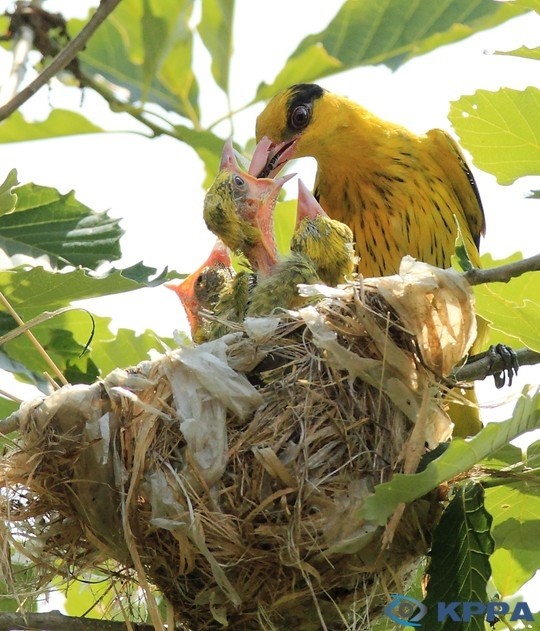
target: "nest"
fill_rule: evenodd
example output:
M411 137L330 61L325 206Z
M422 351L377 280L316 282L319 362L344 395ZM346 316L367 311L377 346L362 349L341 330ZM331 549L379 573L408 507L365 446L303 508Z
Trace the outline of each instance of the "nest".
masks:
M348 284L339 289L304 287L316 304L278 317L247 320L241 330L198 347L184 346L127 370L117 370L93 386L66 386L43 400L26 403L19 409L19 436L2 464L4 492L0 510L18 546L40 568L42 581L61 574L73 577L87 568L108 566L113 575L131 577L148 593L155 585L173 606L177 622L185 629L274 629L367 628L394 592L403 593L429 548L431 535L441 508L436 492L407 506L385 527L358 519L357 512L376 485L390 480L396 472L414 472L423 454L449 438L452 426L440 395L439 379L462 358L475 335L471 294L456 274L409 262L399 276Z

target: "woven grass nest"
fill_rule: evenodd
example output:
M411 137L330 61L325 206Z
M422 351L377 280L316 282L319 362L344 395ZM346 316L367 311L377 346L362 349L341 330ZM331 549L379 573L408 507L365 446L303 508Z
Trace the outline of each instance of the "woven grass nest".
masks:
M390 480L396 472L414 472L422 455L450 437L452 425L445 411L439 381L464 356L476 332L471 293L458 274L404 259L399 276L353 282L335 289L318 286L303 287L314 303L298 311L245 322L236 332L198 347L185 345L128 370L117 370L93 386L66 386L45 399L24 403L19 412L19 434L2 464L4 490L1 511L18 544L39 568L42 582L59 573L70 577L87 568L108 566L116 576L131 576L145 591L156 585L173 606L177 622L183 629L323 629L368 628L394 592L403 592L427 550L441 508L436 492L409 505L384 528L354 517L376 485Z

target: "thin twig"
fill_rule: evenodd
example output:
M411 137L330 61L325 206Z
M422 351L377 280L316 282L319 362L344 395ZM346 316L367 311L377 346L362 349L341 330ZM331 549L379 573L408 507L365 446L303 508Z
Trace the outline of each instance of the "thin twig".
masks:
M67 385L68 382L58 367L36 338L31 331L27 330L23 332L29 339L32 344L63 385ZM0 292L0 301L19 326L24 326L24 322L6 298L2 292Z
M88 22L73 40L72 40L57 54L49 65L26 87L17 94L7 103L0 108L0 121L5 119L18 109L54 76L70 64L79 52L83 50L88 40L101 24L117 6L121 0L101 0L100 4L93 15Z
M536 271L540 271L540 254L524 259L496 267L485 269L481 269L477 268L464 272L464 277L470 285L477 285L490 282L508 282L513 278L521 275L527 272Z

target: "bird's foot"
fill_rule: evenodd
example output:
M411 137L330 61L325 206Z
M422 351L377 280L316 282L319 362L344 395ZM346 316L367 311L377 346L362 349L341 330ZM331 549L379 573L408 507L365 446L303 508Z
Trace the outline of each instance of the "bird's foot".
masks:
M479 360L488 360L488 364L486 370L486 376L491 374L494 378L495 386L499 389L505 386L506 382L510 387L513 381L513 377L518 374L519 365L516 352L510 347L504 344L497 344L489 347L486 352L470 357L466 364L471 364Z
M504 344L499 344L493 345L488 349L488 355L491 360L491 367L498 361L498 357L502 359L504 366L501 371L493 374L495 382L495 386L500 389L506 384L506 380L508 379L508 386L512 386L513 377L517 375L519 367L517 355L512 348Z

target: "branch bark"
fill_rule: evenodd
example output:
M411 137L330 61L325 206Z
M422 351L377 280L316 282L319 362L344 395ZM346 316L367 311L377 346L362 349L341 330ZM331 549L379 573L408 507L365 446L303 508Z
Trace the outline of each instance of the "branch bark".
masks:
M25 88L18 93L7 103L0 108L0 121L5 119L15 111L17 110L54 76L69 65L80 51L83 50L87 42L92 35L102 23L122 0L101 0L100 4L91 18L75 38L68 43L54 58L50 64Z
M135 631L155 631L153 625L132 623L127 627L126 622L119 622L85 618L81 618L66 616L57 611L45 613L0 613L0 630L19 631L23 631L45 629L48 631L126 631L128 627Z
M464 272L464 277L470 285L477 285L492 282L509 282L512 278L517 277L527 272L536 271L540 271L540 254L531 257L496 267L484 269L477 268Z

